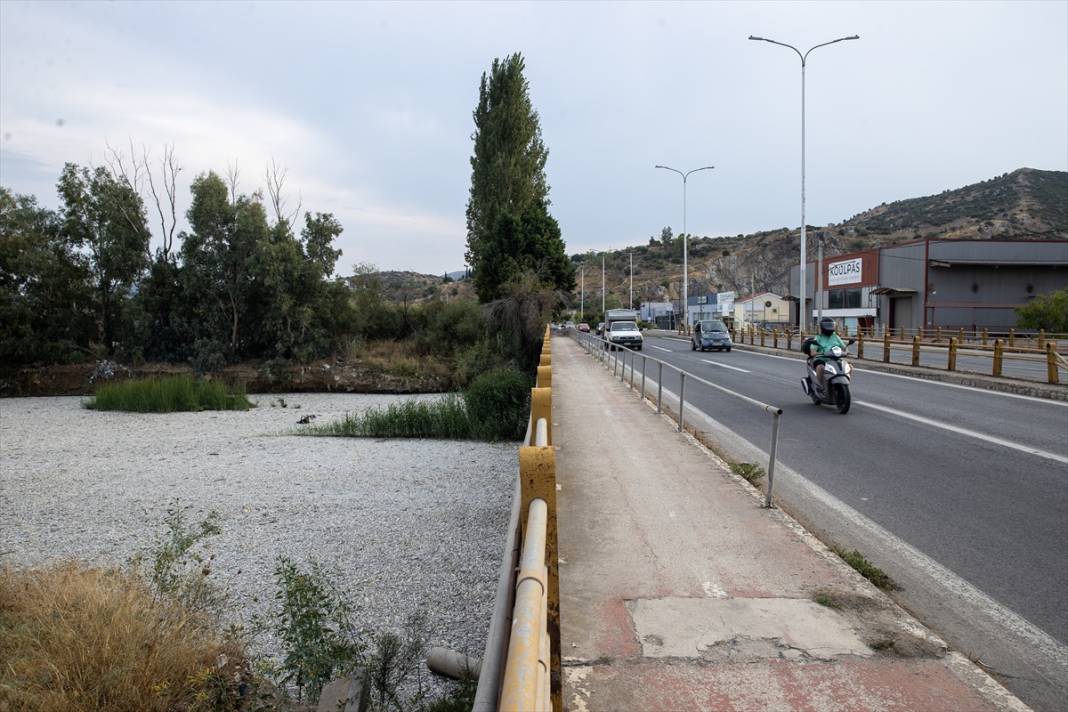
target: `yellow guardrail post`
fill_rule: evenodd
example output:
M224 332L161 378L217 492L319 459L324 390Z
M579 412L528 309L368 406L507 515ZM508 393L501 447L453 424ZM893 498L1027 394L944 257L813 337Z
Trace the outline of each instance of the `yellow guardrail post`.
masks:
M920 358L920 337L917 335L913 336L912 351L912 366L919 366Z
M857 358L862 359L864 358L864 334L863 329L858 331L857 338Z
M527 712L537 710L539 693L538 680L539 657L541 652L542 602L546 592L545 571L546 541L548 508L544 500L534 499L529 504L529 511L525 524L524 540L517 578L513 619L499 709L503 712Z
M763 327L760 330L760 346L763 347L765 346L765 337L766 331Z
M889 364L890 360L890 344L891 332L888 330L884 331L883 340L883 361Z
M982 331L981 338L981 342L984 347L988 344L988 329L984 327Z
M1012 348L1015 344L1015 332L1014 328L1010 328L1009 332L1008 341L1008 345Z
M1044 329L1040 329L1038 337L1037 346L1038 350L1044 350L1046 347L1046 335Z
M952 371L956 371L956 365L958 342L957 337L951 337L948 350L947 363L947 370Z
M551 388L552 374L551 366L538 366L537 371L537 382L536 384L538 388Z
M1057 356L1053 343L1047 342L1045 346L1046 350L1047 371L1048 381L1051 384L1058 384L1059 380Z
M1003 356L1003 344L1001 339L995 339L992 369L992 375L999 378L1002 374Z

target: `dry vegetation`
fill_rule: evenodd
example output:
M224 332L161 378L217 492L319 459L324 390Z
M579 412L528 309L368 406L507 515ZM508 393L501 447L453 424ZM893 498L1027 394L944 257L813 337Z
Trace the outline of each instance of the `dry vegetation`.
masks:
M24 571L5 568L0 575L0 673L0 708L7 710L30 710L74 712L164 710L226 710L238 708L239 690L248 670L243 645L220 634L209 614L192 612L174 599L155 595L141 578L122 571L84 568L72 562L48 568Z

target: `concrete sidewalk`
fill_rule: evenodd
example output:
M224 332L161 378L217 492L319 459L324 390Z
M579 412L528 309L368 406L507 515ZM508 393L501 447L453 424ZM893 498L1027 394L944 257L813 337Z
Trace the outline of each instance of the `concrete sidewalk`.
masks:
M758 494L719 460L613 379L570 338L556 337L553 346L553 412L557 473L564 706L570 712L681 710L1023 710L1027 708L968 660L953 652L782 512L762 509Z

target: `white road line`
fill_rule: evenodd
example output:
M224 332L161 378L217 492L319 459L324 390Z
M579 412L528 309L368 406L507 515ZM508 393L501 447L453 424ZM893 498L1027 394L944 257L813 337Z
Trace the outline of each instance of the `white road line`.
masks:
M699 359L704 363L724 368L733 370L744 373L749 373L751 371L737 367L706 359Z
M651 344L649 344L651 347L662 351L669 352L673 352L669 349L661 347Z
M998 445L1026 453L1063 463L1068 465L1068 457L1024 445L1008 440L913 414L885 406L863 401L854 401L854 404L859 405L924 424L989 442Z
M854 366L855 371L861 372L883 377L903 379L941 387L952 388L976 392L982 394L986 394L1029 401L1051 406L1068 407L1068 401L1061 401L998 391L957 384L943 382L904 375L871 370ZM803 359L782 356L746 350L742 353L770 358L803 363Z

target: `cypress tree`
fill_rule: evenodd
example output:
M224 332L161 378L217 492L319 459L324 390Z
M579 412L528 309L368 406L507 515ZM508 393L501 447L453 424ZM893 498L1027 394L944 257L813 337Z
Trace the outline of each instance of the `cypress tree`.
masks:
M505 295L508 285L525 273L534 275L538 283L551 288L569 290L574 288L574 269L566 255L558 223L549 212L548 186L544 171L548 153L542 140L538 115L531 102L521 54L516 53L502 60L494 59L489 75L482 74L477 107L473 113L475 127L470 196L467 208L467 261L473 271L476 290L481 302L491 301Z

